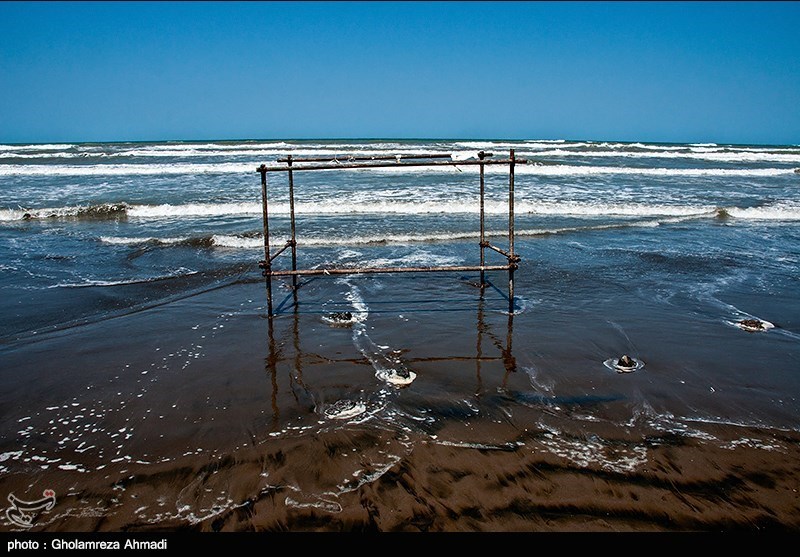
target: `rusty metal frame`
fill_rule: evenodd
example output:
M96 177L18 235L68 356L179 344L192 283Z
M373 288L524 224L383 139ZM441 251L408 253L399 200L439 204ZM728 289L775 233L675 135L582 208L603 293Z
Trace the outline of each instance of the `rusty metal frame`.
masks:
M514 251L514 172L516 164L528 162L524 159L516 158L514 149L510 149L508 159L493 159L493 154L480 151L477 160L453 160L452 154L405 154L365 157L343 155L325 158L318 157L298 158L289 155L276 161L286 166L275 166L260 165L256 170L261 176L262 209L264 248L264 259L258 263L266 282L268 316L273 317L272 276L292 276L292 291L296 296L298 276L378 273L480 271L480 285L483 289L486 284L484 272L488 271L507 270L509 274L508 298L510 315L514 310L514 273L521 259ZM474 166L480 166L480 231L479 235L480 265L466 266L398 267L326 268L312 269L297 269L297 247L294 202L294 172L301 171L371 168L395 168L417 166ZM485 221L484 200L485 196L484 169L486 165L509 165L508 225L509 243L508 250L504 250L488 242L485 236ZM290 226L291 236L277 252L271 254L270 245L267 176L271 172L287 172L289 185ZM272 261L291 247L292 264L290 270L273 270ZM485 265L485 252L487 248L498 253L506 258L506 265Z

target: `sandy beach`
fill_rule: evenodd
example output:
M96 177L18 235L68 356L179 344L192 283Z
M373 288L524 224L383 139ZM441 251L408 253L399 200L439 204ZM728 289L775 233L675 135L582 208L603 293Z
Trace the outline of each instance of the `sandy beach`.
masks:
M39 515L31 531L425 531L623 532L628 531L793 531L800 526L797 478L800 473L800 435L794 430L687 421L669 431L662 426L672 418L637 400L634 374L596 373L596 380L564 386L519 365L530 353L526 312L509 319L498 295L487 292L482 302L474 285L451 276L432 287L414 279L352 277L343 282L317 280L300 289L300 305L274 317L271 330L263 310L263 282L249 280L178 299L142 311L56 332L5 349L2 355L13 382L4 392L1 490L25 498L51 488L58 505ZM418 299L457 293L465 301L448 304L451 310L372 313L364 323L367 344L355 342L353 327L327 324L318 304L325 294L398 288L402 284ZM378 372L388 361L417 373L413 384L402 388L380 381Z

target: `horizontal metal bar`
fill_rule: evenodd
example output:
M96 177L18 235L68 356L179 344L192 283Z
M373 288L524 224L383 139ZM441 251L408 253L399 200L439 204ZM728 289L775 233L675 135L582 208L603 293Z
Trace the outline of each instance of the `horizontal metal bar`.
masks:
M390 267L368 268L343 268L321 269L289 270L268 271L267 274L273 276L310 275L338 275L351 274L384 273L421 272L450 272L475 271L509 270L510 266L506 265L482 266L456 266L434 267Z
M402 154L398 155L362 156L338 155L323 157L298 157L292 156L291 159L285 157L277 159L277 162L285 163L292 162L343 162L362 161L385 160L410 159L426 159L451 158L451 154L421 154L417 155L411 154Z
M463 166L486 165L508 165L513 162L509 159L493 159L491 160L438 161L422 161L398 162L346 163L321 165L317 164L302 166L273 166L269 167L265 165L256 168L256 172L276 172L318 170L345 169L372 168L390 167L394 168L420 166ZM527 163L527 159L514 159L513 164L523 164ZM294 158L292 162L296 162Z
M408 159L427 159L452 158L452 153L432 154L428 154L407 154L389 155L367 156L353 156L335 155L332 157L286 157L277 159L277 162L287 163L290 162L329 162L354 161L389 160ZM492 153L483 152L483 157L492 157Z

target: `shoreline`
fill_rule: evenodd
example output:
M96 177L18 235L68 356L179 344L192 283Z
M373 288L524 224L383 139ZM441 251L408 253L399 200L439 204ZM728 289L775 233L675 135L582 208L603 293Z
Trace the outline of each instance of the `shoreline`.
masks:
M263 313L263 285L250 282L229 285L125 315L1 347L10 383L3 395L0 491L30 499L45 489L54 489L58 503L51 513L42 513L32 531L365 531L704 531L797 530L800 524L796 479L800 474L800 431L742 422L718 423L704 417L670 413L659 406L673 380L659 384L659 359L651 349L642 372L613 374L598 360L590 375L581 361L553 375L541 364L560 343L546 334L533 344L530 329L542 317L524 311L510 319L490 295L483 305L470 302L478 290L457 280L438 285L407 281L406 299L425 290L430 301L457 294L462 301L438 308L423 304L417 311L370 313L360 327L333 326L320 318L358 293L374 306L377 292L389 303L392 279L312 282L300 296L307 313L283 313L273 320L272 336ZM402 389L381 380L381 371L400 364L417 374L412 384Z

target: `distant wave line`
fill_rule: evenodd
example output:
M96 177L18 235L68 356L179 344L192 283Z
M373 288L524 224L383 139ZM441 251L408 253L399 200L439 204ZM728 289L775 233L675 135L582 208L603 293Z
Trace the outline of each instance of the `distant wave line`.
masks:
M149 245L158 246L177 246L184 245L196 247L213 247L243 249L256 249L263 248L263 237L259 232L240 235L230 234L219 234L193 237L175 238L140 237L117 237L101 236L100 241L105 244L135 246ZM298 246L322 247L422 243L467 240L477 240L478 232L461 232L425 234L395 234L343 237L298 237ZM515 235L519 237L533 237L578 232L638 227L653 227L699 217L687 216L658 219L649 219L634 221L567 227L528 229L516 230ZM487 230L487 238L507 238L507 230ZM284 240L272 238L270 248L281 248L284 244Z
M63 146L70 150L38 149L23 145L16 149L6 146L0 146L0 159L41 159L188 158L196 157L213 158L249 156L267 159L290 155L297 156L326 156L346 158L344 154L354 156L377 156L391 154L445 154L450 153L477 156L478 150L482 149L505 154L504 147L517 148L517 156L538 157L656 158L704 160L723 162L800 162L800 150L793 148L732 147L701 145L669 146L665 145L597 143L550 143L540 142L494 145L490 143L470 142L459 142L452 144L399 145L388 144L292 145L287 143L222 145L216 144L183 144L112 146L108 148Z
M587 203L572 201L550 202L524 201L516 203L515 210L518 215L572 216L583 217L621 216L674 217L712 215L752 220L800 220L800 205L780 204L757 207L718 207L707 205L659 205L636 203L615 204L611 203ZM147 218L250 216L260 216L262 211L261 204L252 202L208 204L203 203L148 205L138 205L122 202L92 205L34 209L0 209L0 222L55 219L79 219ZM370 215L393 214L399 215L466 214L477 214L478 208L468 204L458 204L452 201L426 202L392 202L382 201L345 204L334 201L310 203L304 202L295 204L295 212L299 215ZM502 215L507 213L507 203L490 201L485 204L485 213L492 215ZM289 203L272 203L270 207L270 215L289 216Z
M131 164L55 165L0 165L0 176L120 176L143 175L198 175L202 174L225 175L229 174L256 175L255 168L263 161L259 160L250 162L222 163ZM699 177L706 176L775 176L794 173L795 168L730 168L647 168L603 166L544 164L531 164L516 164L515 173L522 175L566 176L615 175L642 175ZM335 168L331 170L354 172L397 172L411 174L449 174L463 172L478 173L478 165L462 166L408 167L398 164L397 167L384 167L369 169L345 169ZM509 171L505 165L486 166L486 174L504 174Z
M91 205L32 209L0 209L0 221L63 219L145 218L204 217L250 215L254 216L261 215L262 207L260 203L252 202L228 203L205 203L142 205L120 202ZM410 215L443 214L478 214L479 208L470 204L459 203L455 200L422 202L370 201L345 204L332 200L321 202L300 202L295 204L295 213L299 215L376 215L387 214ZM714 210L713 206L656 205L631 203L621 204L605 204L573 202L552 202L520 201L515 204L516 214L549 215L599 216L611 215L626 216L682 216L704 214ZM485 213L492 215L506 214L508 209L507 202L487 201L485 205ZM270 215L289 215L289 203L270 203Z

